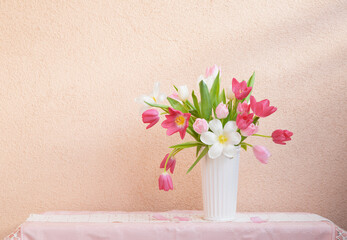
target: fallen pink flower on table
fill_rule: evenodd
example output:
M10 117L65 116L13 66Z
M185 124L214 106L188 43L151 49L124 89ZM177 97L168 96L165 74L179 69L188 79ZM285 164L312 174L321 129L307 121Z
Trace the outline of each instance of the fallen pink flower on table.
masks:
M250 217L250 220L254 223L263 223L268 221L266 220L265 220L257 216L253 217Z
M188 221L192 220L188 217L184 217L176 216L172 218L177 219L180 221Z
M155 214L153 214L152 217L157 220L165 221L169 221L170 219L167 218L161 214L157 213Z

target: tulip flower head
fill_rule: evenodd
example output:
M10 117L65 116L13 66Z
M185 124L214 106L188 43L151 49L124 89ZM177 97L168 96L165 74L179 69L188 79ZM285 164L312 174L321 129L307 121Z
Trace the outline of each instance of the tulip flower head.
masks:
M161 174L158 180L159 186L159 190L170 191L168 190L173 190L173 184L171 176L166 172L165 172Z
M293 134L293 133L287 130L281 130L279 129L274 131L271 136L273 140L273 142L277 144L286 145L285 141L290 141Z
M151 128L153 126L158 122L160 118L159 117L159 112L155 109L149 109L144 112L143 111L142 117L143 123L149 123L149 125L145 128L147 129Z
M232 85L231 85L227 87L226 91L226 95L227 99L232 100L235 98L235 95L232 89Z
M199 134L201 134L208 131L209 127L208 123L205 119L199 118L197 118L194 123L193 125L193 129Z
M228 108L226 104L222 104L224 103L222 102L217 106L216 110L216 114L217 118L222 119L226 118L228 116L229 112Z
M240 114L247 113L249 113L250 109L250 105L246 103L248 102L245 101L243 102L238 104L237 108L237 112Z
M174 108L169 107L168 110L169 110L169 114L164 116L167 118L161 123L162 127L167 129L167 135L169 136L177 132L181 133L180 134L181 139L183 139L186 133L186 129L187 129L189 125L189 121L191 114L189 113L182 113L181 111L173 109Z
M233 77L232 84L232 90L235 95L235 96L238 100L242 100L246 98L250 93L252 89L252 87L247 87L247 85L246 81L239 82L234 78Z
M255 145L257 146L253 146L253 152L255 156L261 163L266 164L268 163L268 159L271 155L271 153L263 146Z
M164 170L171 170L169 171L173 174L175 167L176 163L176 159L172 157L170 157L167 163L167 165L166 162L169 155L170 154L166 154L160 165L160 168L164 168L165 167L165 163L166 165L166 169Z
M215 63L215 65L206 69L205 76L201 75L198 79L198 83L199 85L200 81L204 81L209 89L211 89L212 86L214 81L221 69Z
M211 67L207 67L205 72L205 76L206 78L210 77L214 78L212 79L214 80L218 74L219 70L220 72L220 67L218 67L215 63L215 65Z
M141 113L146 110L150 108L150 106L145 103L145 102L153 104L154 103L159 104L157 103L161 103L165 100L166 96L166 95L160 92L160 84L159 82L155 82L153 89L153 92L147 95L144 94L134 100L142 105L141 109Z
M178 89L178 95L181 101L185 101L186 100L189 98L189 91L187 86L185 85L183 86L179 86Z
M270 106L270 103L268 99L263 100L259 102L256 102L256 100L254 96L251 96L250 99L250 105L252 110L256 116L261 117L266 117L270 115L276 111L277 109L276 107L272 106Z
M247 137L252 135L258 132L259 128L259 127L252 123L245 129L243 129L240 131L243 136L247 136Z
M180 101L180 98L177 92L175 92L173 93L167 97L174 99L178 101Z
M253 121L253 117L254 115L253 113L249 114L245 112L246 113L240 114L238 114L236 119L236 123L239 129L242 130L246 129Z

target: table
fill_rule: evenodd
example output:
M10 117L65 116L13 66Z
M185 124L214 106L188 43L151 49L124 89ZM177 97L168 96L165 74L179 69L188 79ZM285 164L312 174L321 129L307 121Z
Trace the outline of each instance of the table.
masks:
M7 240L102 240L157 240L161 239L170 240L192 240L196 239L203 240L248 240L252 239L259 240L273 239L290 240L333 240L331 239L342 240L347 239L347 233L343 230L327 219L315 214L303 213L238 213L236 219L231 222L211 222L203 219L203 213L200 211L170 211L161 213L149 212L134 212L130 213L124 212L48 212L41 214L33 214L13 233L4 239Z

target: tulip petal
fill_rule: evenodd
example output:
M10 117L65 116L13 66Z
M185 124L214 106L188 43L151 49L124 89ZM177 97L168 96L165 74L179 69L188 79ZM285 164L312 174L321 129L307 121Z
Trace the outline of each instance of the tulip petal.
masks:
M228 143L235 145L239 144L241 140L241 135L237 132L231 132L233 133L229 133L228 136L229 138Z
M224 131L229 132L233 132L237 131L237 126L235 121L229 121L225 124L224 129Z
M157 98L159 97L160 89L160 83L159 82L155 82L153 90L153 95L156 99Z
M229 145L224 146L223 151L223 153L225 156L230 158L235 156L238 150L239 149L235 146L231 144L227 144Z
M207 132L205 132L201 134L200 140L204 143L208 145L212 145L217 142L217 136L213 133L209 131Z
M209 126L212 131L213 132L218 135L220 135L221 134L223 130L223 126L220 120L219 119L215 119L209 122Z
M159 118L156 119L149 124L146 128L147 129L148 129L155 125L159 120Z
M210 148L208 152L208 154L211 159L215 159L219 157L222 154L223 150L223 145L218 142L214 143Z

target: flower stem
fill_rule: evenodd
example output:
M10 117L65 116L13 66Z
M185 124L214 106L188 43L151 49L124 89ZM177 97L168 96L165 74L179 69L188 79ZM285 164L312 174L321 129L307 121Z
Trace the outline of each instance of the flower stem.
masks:
M256 116L255 117L253 121L253 124L256 124L259 118L260 117Z
M248 146L252 147L254 146L245 142L242 143Z
M165 163L164 169L165 173L167 171L166 167L168 162L170 158L174 156L179 152L184 149L182 148L176 148L172 150L169 155Z
M257 134L253 134L253 136L257 136L262 137L271 138L271 136L263 135Z

